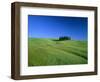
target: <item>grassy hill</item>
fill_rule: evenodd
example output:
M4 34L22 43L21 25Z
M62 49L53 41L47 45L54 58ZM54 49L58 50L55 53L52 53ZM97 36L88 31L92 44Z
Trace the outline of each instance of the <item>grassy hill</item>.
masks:
M76 41L72 40L60 41L56 41L52 39L48 39L34 38L29 38L28 41L28 65L31 66L40 66L55 65L64 65L79 64L87 64L87 42L85 41Z

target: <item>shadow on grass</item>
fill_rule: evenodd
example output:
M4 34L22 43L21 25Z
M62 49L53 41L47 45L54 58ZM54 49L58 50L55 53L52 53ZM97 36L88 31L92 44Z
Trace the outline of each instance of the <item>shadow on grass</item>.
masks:
M51 40L54 41L68 41L66 40Z

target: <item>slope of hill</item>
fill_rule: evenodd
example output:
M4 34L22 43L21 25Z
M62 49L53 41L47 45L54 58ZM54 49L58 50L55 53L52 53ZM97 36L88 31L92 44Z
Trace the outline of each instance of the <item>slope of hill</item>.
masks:
M65 65L80 64L87 64L87 59L88 61L87 54L87 42L85 41L76 41L72 40L60 41L54 41L53 39L49 39L33 38L29 38L28 41L28 65L31 66L40 66L55 65Z

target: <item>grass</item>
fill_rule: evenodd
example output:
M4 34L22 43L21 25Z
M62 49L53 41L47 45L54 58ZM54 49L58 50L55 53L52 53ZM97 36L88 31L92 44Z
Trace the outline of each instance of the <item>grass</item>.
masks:
M76 41L72 40L60 41L55 41L51 39L34 38L33 38L29 38L28 41L28 66L41 66L56 65L65 65L80 64L87 64L87 59L88 61L87 54L87 42L85 41Z

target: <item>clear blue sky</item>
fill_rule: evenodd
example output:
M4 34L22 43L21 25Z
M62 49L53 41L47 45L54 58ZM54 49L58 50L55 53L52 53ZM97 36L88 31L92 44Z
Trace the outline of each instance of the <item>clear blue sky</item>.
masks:
M72 17L56 16L44 16L32 15L28 15L28 37L31 38L59 38L61 36L68 36L72 38L74 40L87 40L87 35L88 29L87 25L88 27L88 19L84 17Z

